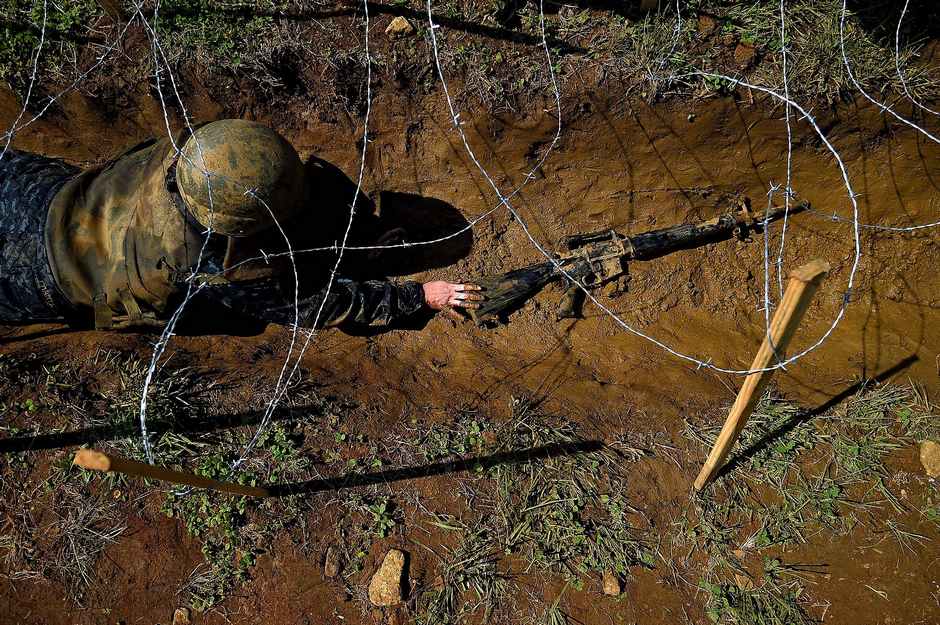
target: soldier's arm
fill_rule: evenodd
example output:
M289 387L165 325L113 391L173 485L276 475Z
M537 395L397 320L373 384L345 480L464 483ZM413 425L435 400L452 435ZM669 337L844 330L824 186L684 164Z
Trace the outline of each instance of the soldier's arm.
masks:
M297 305L300 326L317 327L337 326L345 323L361 325L389 325L402 320L420 311L426 305L422 284L415 282L396 282L376 281L355 282L338 278L329 290L324 288L300 298ZM245 315L266 322L288 325L295 323L295 310L293 293L273 278L254 280L213 282L202 288L203 296Z

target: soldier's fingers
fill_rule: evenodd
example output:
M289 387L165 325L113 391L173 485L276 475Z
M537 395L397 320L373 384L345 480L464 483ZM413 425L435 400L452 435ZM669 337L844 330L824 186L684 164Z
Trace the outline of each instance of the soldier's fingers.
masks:
M455 290L460 292L465 291L479 291L483 289L479 285L471 284L460 284L455 286Z
M451 306L463 308L474 309L479 308L479 305L472 303L468 301L459 301L451 303Z
M453 294L451 298L452 301L462 301L467 300L478 301L484 299L483 296L477 294L471 293L458 292Z
M452 319L459 322L462 322L466 319L462 315L452 308L448 307L443 310L446 315Z

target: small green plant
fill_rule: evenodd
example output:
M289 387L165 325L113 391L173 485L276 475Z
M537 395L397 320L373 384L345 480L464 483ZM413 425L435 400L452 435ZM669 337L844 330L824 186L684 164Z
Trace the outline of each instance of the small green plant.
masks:
M182 48L194 50L231 68L238 68L242 65L244 52L258 46L263 32L272 30L274 14L283 8L284 3L272 0L254 0L239 3L236 8L228 9L211 0L165 0L161 3L157 28L160 36L169 38Z
M702 580L699 587L708 593L706 615L713 623L735 625L808 625L814 622L804 611L800 603L801 589L787 587L783 588L769 584L758 587L746 589L734 584L717 584Z
M586 444L575 425L541 414L523 399L513 401L511 420L497 426L478 417L459 417L452 425L430 427L417 444L431 457L518 453L518 461L487 467L469 464L472 471L462 491L473 497L473 507L487 510L486 515L461 518L433 513L427 523L446 532L458 533L458 546L441 559L443 585L421 597L420 623L457 623L470 612L482 613L485 617L500 609L513 588L512 576L503 570L503 559L525 563L523 572L546 571L562 576L570 587L580 590L606 570L625 578L633 566L654 567L657 561L653 551L640 537L641 531L631 523L636 511L623 487L625 476L620 469L623 461L612 448L578 449ZM572 452L550 457L528 456L533 450L570 447ZM561 623L565 617L557 605L544 615ZM641 453L631 456L634 460L645 455Z
M709 592L708 615L716 623L755 625L811 622L801 602L803 580L816 570L787 564L779 557L764 557L763 585L740 585L739 546L759 551L775 546L802 543L820 531L842 536L851 533L858 526L857 513L890 504L901 513L902 506L885 485L890 474L884 460L892 451L915 443L911 430L922 431L935 409L911 387L885 385L865 388L829 412L817 415L808 414L793 404L769 394L759 402L732 456L733 469L714 483L712 489L693 498L692 510L680 524L676 542L689 546L688 555L700 548L709 558L708 574L700 586ZM915 550L926 537L900 525L895 519L886 519L879 530L896 539L903 549ZM688 422L685 435L708 449L718 434L718 426L698 427ZM742 537L740 529L758 522L759 530Z
M44 2L40 0L0 0L0 80L20 86L29 80L32 70L32 64L42 36ZM45 40L39 67L55 67L74 48L96 16L101 14L100 7L95 0L70 0L66 2L46 2Z
M396 524L395 520L392 516L392 506L388 497L384 497L367 506L368 511L372 516L372 532L380 537L386 537Z
M277 502L239 497L207 490L170 491L161 509L167 516L180 519L190 534L201 541L204 565L196 570L186 586L195 609L205 610L223 600L238 585L248 580L258 555L264 552L267 538L286 527L301 512L292 496ZM263 468L263 473L233 469L231 458L221 453L211 453L201 456L194 473L207 478L249 485L280 479L293 479L301 475L308 463L300 454L288 431L279 422L269 426L258 440L256 453L263 458L254 465ZM246 432L234 439L230 448L236 450L242 447L252 433ZM264 518L260 523L250 523L250 519L255 512Z

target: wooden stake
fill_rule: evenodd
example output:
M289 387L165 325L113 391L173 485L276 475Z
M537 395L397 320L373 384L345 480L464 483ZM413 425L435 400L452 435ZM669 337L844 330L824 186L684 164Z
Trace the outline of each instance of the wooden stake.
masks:
M115 456L111 456L92 449L81 449L76 452L73 463L84 468L104 472L117 472L152 479L214 490L238 495L256 497L266 497L270 494L267 489L243 485L206 478L193 474L173 470Z
M769 337L765 336L762 344L750 368L754 370L763 369L771 365L776 352L782 360L787 347L815 294L830 268L827 262L817 259L794 270L790 275L788 286L770 325ZM700 490L711 480L720 469L773 374L772 370L750 374L746 377L715 444L694 483L695 490Z

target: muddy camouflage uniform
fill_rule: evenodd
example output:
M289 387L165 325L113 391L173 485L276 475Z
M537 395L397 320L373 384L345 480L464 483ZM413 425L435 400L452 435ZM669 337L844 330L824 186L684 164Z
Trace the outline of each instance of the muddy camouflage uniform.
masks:
M0 162L0 320L12 322L46 321L59 319L69 304L56 284L46 252L45 237L47 212L52 199L65 183L79 171L59 161L8 149Z
M188 136L185 132L175 137L145 142L100 167L81 172L59 162L34 155L10 152L0 163L0 235L4 236L0 259L0 321L23 322L57 319L86 320L94 316L96 327L162 325L182 301L194 272L199 298L262 321L286 324L295 322L293 273L281 262L252 261L227 272L233 258L259 257L258 236L234 237L207 233L181 198L176 179L178 155L174 145L183 145ZM358 324L389 324L419 311L425 304L419 282L352 281L337 278L326 298L325 279L300 292L300 324L310 326L322 304L321 325Z

